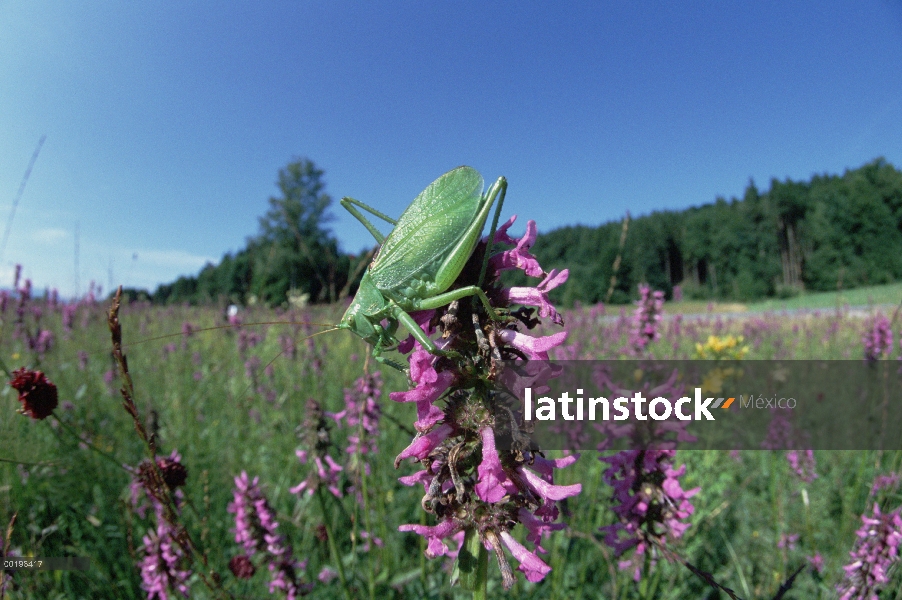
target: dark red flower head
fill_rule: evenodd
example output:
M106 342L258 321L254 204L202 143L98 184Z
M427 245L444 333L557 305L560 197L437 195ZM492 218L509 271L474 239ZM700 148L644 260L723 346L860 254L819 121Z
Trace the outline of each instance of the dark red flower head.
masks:
M254 574L256 570L249 557L245 555L240 555L232 558L229 563L229 568L236 577L240 579L250 579Z
M187 478L187 468L176 459L170 457L166 458L160 458L156 461L163 475L163 478L166 484L171 490L181 486L184 486Z
M58 394L57 387L40 371L33 371L23 368L12 372L13 378L9 383L19 394L19 400L23 405L21 412L36 420L42 420L49 416L58 405Z

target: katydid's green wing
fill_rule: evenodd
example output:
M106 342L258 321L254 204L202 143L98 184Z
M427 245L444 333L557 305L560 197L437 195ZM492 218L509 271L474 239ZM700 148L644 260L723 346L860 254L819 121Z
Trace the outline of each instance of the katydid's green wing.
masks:
M420 279L425 274L432 276L465 234L482 206L483 178L474 168L462 166L444 174L418 195L401 216L393 230L385 240L369 269L373 281L380 290L396 290L407 284L413 279ZM466 260L468 255L461 263L461 269Z

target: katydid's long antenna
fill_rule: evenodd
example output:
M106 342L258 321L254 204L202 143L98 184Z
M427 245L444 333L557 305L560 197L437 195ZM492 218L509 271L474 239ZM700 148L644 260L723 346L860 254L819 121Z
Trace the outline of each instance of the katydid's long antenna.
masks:
M11 230L13 219L18 205L24 192L25 187L29 178L34 165L37 159L41 149L46 139L46 135L42 135L31 158L13 202L2 241L0 244L0 262L1 262Z
M317 336L334 331L337 331L341 329L340 327L332 327L331 329L327 329L310 335L305 337L300 341L302 342ZM282 350L271 360L263 367L263 371L270 366L279 358L284 354L285 350ZM255 385L252 383L247 386L241 394L242 397L246 395L251 388Z
M318 334L339 330L333 323L298 322L290 321L274 321L270 322L262 322L244 323L240 325L225 325L194 329L193 328L192 333L196 333L224 329L236 329L244 327L248 327L264 325L309 325L329 327L330 329L315 333L310 336L305 337L303 341ZM121 345L126 348L146 343L176 337L182 337L186 334L183 332L178 332L149 338Z

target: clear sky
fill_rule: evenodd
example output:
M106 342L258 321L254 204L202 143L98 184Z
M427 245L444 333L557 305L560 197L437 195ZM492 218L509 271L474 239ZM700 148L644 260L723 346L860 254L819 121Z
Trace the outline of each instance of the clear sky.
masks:
M902 2L885 0L782 2L487 2L46 2L0 1L0 231L5 230L17 190L40 137L48 136L20 201L0 264L0 286L10 286L13 266L19 262L38 288L56 285L65 296L86 291L88 282L154 288L243 247L274 194L277 171L296 156L308 157L326 172L327 190L335 200L331 227L346 251L356 252L373 243L368 233L336 203L349 195L397 216L430 181L461 163L477 167L489 183L502 174L510 180L504 214L537 220L540 232L571 224L591 225L666 208L676 209L741 195L750 177L764 190L772 178L806 179L817 173L842 173L881 156L902 169ZM80 232L79 272L75 273L75 228Z

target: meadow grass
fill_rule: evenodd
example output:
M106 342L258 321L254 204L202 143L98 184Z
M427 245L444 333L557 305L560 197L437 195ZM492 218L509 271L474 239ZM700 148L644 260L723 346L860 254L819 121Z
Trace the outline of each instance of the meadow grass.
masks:
M696 300L688 300L677 303L668 303L668 310L674 314L727 313L762 312L788 310L807 310L849 307L866 307L899 305L902 301L902 282L844 290L821 292L804 292L789 298L777 298L745 303L729 302L708 302Z
M369 347L345 331L301 341L318 328L295 325L244 326L159 338L180 331L187 322L195 329L224 325L223 312L217 308L131 306L122 308L124 344L136 390L136 403L146 426L156 432L160 456L178 450L188 471L182 520L209 564L204 570L221 575L221 589L211 592L196 575L189 581L192 597L266 597L269 574L264 567L247 582L231 576L227 562L241 552L234 540L234 516L228 513L234 478L243 471L259 479L296 558L308 561L303 578L313 586L309 597L456 598L470 596L449 585L448 559L426 560L422 537L396 530L404 523L432 523L420 508L421 488L401 486L396 479L418 470L405 462L396 471L392 459L411 442L413 407L392 402L387 394L408 389L404 376L367 359ZM89 556L92 568L85 572L18 572L6 592L8 598L145 598L137 565L143 536L151 522L132 511L129 493L130 474L122 465L137 466L147 455L119 395L103 304L82 304L70 329L64 328L58 313L45 306L41 325L55 332L55 346L41 357L12 335L10 313L6 312L0 358L13 369L23 364L42 369L59 388L61 404L55 416L39 423L18 414L15 391L5 385L0 396L0 536L15 513L10 546L22 556ZM683 489L700 486L689 530L674 547L684 558L745 598L773 597L784 580L817 553L824 559L822 572L806 569L794 582L791 598L832 598L869 497L876 474L902 470L902 452L816 452L818 479L803 482L778 451L679 451L675 465L688 464ZM681 564L659 560L638 583L618 566L613 551L604 544L597 528L615 521L610 506L611 489L601 481L606 465L587 452L575 465L560 472L556 484L583 483L583 493L564 502L566 529L542 542L553 570L540 585L518 578L510 597L551 598L722 598ZM306 400L314 398L330 413L344 409L344 394L364 372L380 370L384 381L378 455L367 457L365 504L350 493L341 498L290 494L311 469L297 460ZM649 347L658 358L691 358L710 337L742 336L748 360L776 358L860 358L865 321L836 310L796 316L723 317L717 314L664 322L661 339ZM602 321L598 309L586 308L564 314L571 334L563 358L617 358L628 337L627 319ZM255 309L242 313L243 322L296 321L337 322L341 306L289 313ZM345 591L338 579L323 584L316 578L324 567L336 568L332 549L322 533L327 523L348 580ZM902 598L902 579L897 568L883 598ZM354 431L333 427L334 445L343 450ZM489 597L503 595L496 567L490 565ZM385 543L365 551L364 529ZM902 503L898 490L884 500L893 508ZM288 338L296 345L294 355L283 353ZM902 291L889 286L880 299Z

